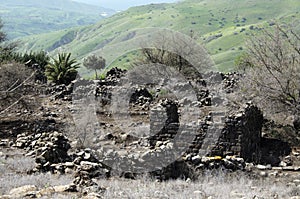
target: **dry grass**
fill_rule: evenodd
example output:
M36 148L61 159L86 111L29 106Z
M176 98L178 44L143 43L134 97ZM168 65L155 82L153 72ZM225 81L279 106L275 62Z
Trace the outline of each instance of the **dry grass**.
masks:
M0 195L7 194L11 189L19 187L26 185L34 185L40 188L44 188L49 186L62 185L70 184L74 179L70 176L64 175L58 176L60 175L53 175L49 173L39 173L28 175L27 172L34 168L35 164L34 159L28 157L19 156L12 158L8 158L0 157Z
M194 182L187 180L174 180L162 182L157 181L148 176L139 177L135 180L130 180L117 178L113 178L108 180L102 179L97 180L97 183L106 190L103 197L109 199L113 198L118 199L194 199L209 198L213 199L256 198L289 198L293 196L300 196L300 187L296 185L288 184L294 179L290 176L279 178L256 178L249 176L245 172L228 173L222 170L216 171L207 171L199 175L198 180ZM7 194L11 189L26 185L36 185L39 189L51 186L70 184L73 180L72 176L62 175L55 175L48 173L40 173L29 175L25 173L34 167L34 159L18 156L14 156L14 158L8 158L0 157L0 195ZM56 194L49 196L43 198L76 198L76 195L66 194ZM299 179L300 174L292 177Z
M300 191L297 191L297 187L289 186L282 182L276 182L270 179L252 179L244 174L243 173L237 174L227 174L221 171L216 173L208 172L203 175L197 182L193 182L178 180L163 182L158 182L154 180L150 180L150 178L144 177L137 180L127 180L123 179L111 180L99 180L98 183L102 186L108 188L104 195L104 198L126 199L124 198L133 199L148 198L166 199L170 198L183 199L210 198L230 199L235 198L288 198L292 196L300 195Z

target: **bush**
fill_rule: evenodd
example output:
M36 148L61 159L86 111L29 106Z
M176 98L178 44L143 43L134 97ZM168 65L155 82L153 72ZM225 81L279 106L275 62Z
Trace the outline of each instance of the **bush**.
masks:
M50 58L45 51L41 51L39 52L33 52L22 54L17 54L15 60L22 63L27 63L27 65L34 65L34 64L38 65L41 70L45 71L45 67L49 62Z
M45 74L48 80L48 81L53 82L56 84L63 84L67 85L71 83L76 78L77 74L77 68L79 68L79 65L75 59L71 59L71 53L61 53L59 54L58 55L58 59L53 58L52 62L49 62L45 69Z
M26 65L27 66L35 70L36 74L35 76L35 80L40 82L45 83L47 82L47 79L44 73L45 73L45 67L49 62L50 58L47 54L46 52L42 51L38 52L32 52L23 54L19 53L12 53L9 59Z
M31 69L23 64L18 63L0 64L0 111L7 110L10 106L15 104L24 108L31 106L28 100L26 100L26 96L37 92L33 85L36 72Z

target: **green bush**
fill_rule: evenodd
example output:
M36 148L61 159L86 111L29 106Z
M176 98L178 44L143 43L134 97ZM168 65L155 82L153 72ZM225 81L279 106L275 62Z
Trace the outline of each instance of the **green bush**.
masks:
M44 70L45 70L45 66L49 63L50 58L45 51L42 51L38 52L33 52L22 54L18 54L16 58L16 61L23 63L26 63L31 62L28 64L38 64L41 69Z
M56 84L63 84L67 85L71 83L71 81L75 80L75 79L77 75L77 70L75 69L79 68L79 65L75 59L71 59L71 53L62 53L58 54L58 59L52 58L53 60L47 64L45 70L45 74L48 80L48 81L53 82Z
M13 60L12 58L15 53L14 52L15 46L16 48L16 43L5 43L6 39L7 41L7 36L5 32L2 31L4 25L0 17L0 63L8 62L9 61Z

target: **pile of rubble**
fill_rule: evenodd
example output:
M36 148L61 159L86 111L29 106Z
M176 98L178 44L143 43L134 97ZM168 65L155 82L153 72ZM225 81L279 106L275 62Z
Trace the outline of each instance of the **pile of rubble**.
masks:
M70 148L70 144L69 144L67 139L62 133L54 132L49 133L45 133L29 134L23 133L18 135L16 142L14 146L28 151L27 156L31 156L35 157L37 165L37 170L44 171L48 171L51 169L51 165L54 164L69 161L70 158L67 152Z
M203 156L204 157L198 156L196 156L192 157L188 156L184 158L191 163L192 164L193 164L197 171L199 168L200 170L209 169L213 169L224 168L230 170L230 171L245 170L246 164L246 163L243 158L239 158L234 156L227 156L224 158L223 158L220 156L211 157Z
M46 91L46 93L51 95L52 96L54 100L56 100L60 99L66 101L71 101L72 99L71 95L73 91L74 82L68 85L61 84L61 85L50 84L47 88Z
M36 168L32 172L49 172L56 174L73 174L75 178L73 182L77 190L81 190L85 187L94 187L98 185L92 180L95 178L106 178L110 176L110 168L99 162L90 149L86 149L72 154L68 154L68 150L70 149L70 145L68 140L62 133L54 132L48 133L41 133L33 135L27 134L25 133L18 135L17 139L14 146L26 150L28 153L25 155L35 158L36 164Z

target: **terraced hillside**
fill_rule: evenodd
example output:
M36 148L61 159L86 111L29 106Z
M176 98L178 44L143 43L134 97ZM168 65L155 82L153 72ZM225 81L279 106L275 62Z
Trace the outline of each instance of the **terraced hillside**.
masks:
M225 0L221 1L217 0L186 0L178 3L168 4L154 4L131 8L126 11L118 13L93 25L68 29L56 32L28 37L21 39L25 43L20 51L29 50L44 50L55 52L56 50L71 51L75 57L82 58L106 46L118 46L125 42L129 42L135 38L146 33L149 34L150 29L144 28L166 28L188 34L192 31L196 37L199 43L203 43L208 50L216 64L216 69L222 71L228 71L233 69L234 59L243 51L245 38L253 31L258 31L261 27L274 25L275 22L290 22L300 17L300 1L296 0L267 0L263 1L255 0ZM118 60L112 64L125 66L132 55L125 55L115 60ZM113 53L118 48L111 48Z

